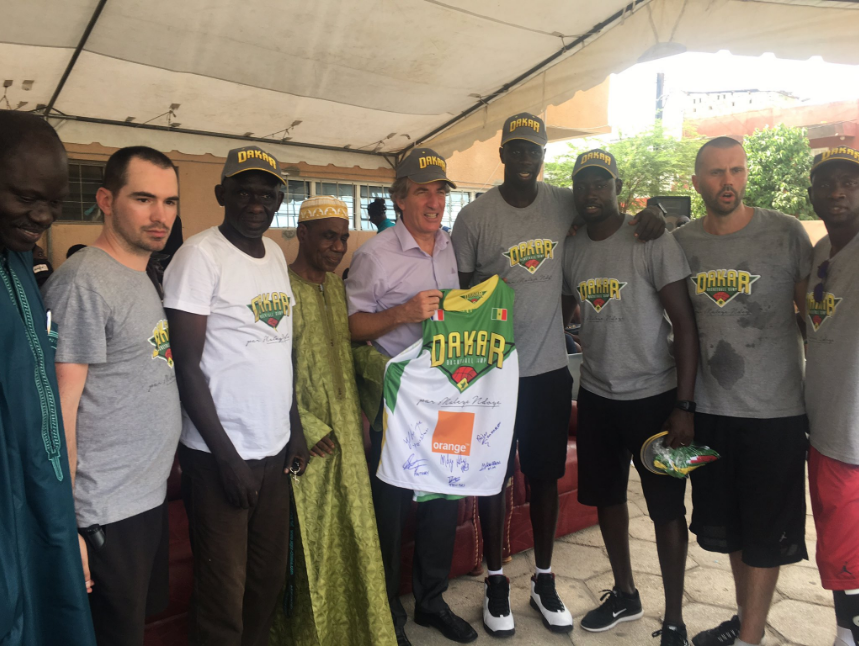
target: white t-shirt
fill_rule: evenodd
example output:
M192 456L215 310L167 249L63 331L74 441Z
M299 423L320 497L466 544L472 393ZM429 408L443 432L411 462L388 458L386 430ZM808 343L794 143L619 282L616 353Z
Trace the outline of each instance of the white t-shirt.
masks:
M293 384L292 348L293 308L295 304L285 259L276 242L263 238L266 256L258 259L245 254L226 239L216 226L189 238L175 254L164 276L165 307L208 317L205 343L201 363L221 424L241 457L246 460L273 456L280 452L289 440ZM181 444L196 450L210 452L205 442L184 410Z

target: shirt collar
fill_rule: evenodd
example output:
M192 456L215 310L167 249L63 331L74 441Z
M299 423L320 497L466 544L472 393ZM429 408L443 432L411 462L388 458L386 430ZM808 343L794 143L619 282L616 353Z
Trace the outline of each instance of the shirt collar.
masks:
M414 248L420 249L419 245L404 224L401 217L396 223L393 230L398 239L402 249L404 251ZM434 250L433 255L447 247L449 243L449 237L440 229L436 232Z

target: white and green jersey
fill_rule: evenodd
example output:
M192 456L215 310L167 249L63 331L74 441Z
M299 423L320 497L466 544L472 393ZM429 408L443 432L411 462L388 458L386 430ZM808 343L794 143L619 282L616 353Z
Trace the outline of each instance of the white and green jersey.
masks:
M384 379L384 436L378 477L387 483L424 494L489 496L501 492L512 440L518 393L519 367L513 332L513 289L494 276L468 290L443 290L440 308L432 319L423 322L423 338L388 362Z

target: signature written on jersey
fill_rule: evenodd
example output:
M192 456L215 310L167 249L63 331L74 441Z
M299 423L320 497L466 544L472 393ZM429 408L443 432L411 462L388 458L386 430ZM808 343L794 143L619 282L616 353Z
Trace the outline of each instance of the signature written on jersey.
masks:
M468 459L462 456L458 456L455 458L449 455L442 455L440 458L440 465L451 473L454 473L455 469L462 473L467 472L470 468L470 464Z
M483 433L477 435L477 440L483 445L488 447L490 446L489 441L492 436L495 432L499 430L501 423L499 422L492 430L487 432Z
M402 467L404 471L412 471L414 476L428 475L428 471L426 467L427 463L427 459L416 459L415 454L411 454Z
M487 398L478 396L462 398L456 396L452 397L445 397L440 400L436 400L422 399L418 400L417 405L426 404L437 407L448 408L484 407L495 408L501 405L501 401L494 401Z
M409 449L413 449L419 447L422 441L428 432L428 429L422 421L418 421L406 431L406 437L403 441L408 445Z

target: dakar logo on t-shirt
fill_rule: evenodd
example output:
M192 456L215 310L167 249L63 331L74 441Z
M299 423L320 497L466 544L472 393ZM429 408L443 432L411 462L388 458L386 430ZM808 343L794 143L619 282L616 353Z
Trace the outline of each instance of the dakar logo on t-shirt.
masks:
M251 304L247 306L254 314L254 323L261 321L275 330L283 318L290 316L291 310L291 305L289 296L284 293L273 292L271 293L263 293L252 299Z
M166 361L169 367L174 368L174 363L169 339L168 322L165 320L160 320L153 330L153 336L147 340L155 348L152 353L152 359L160 358Z
M475 414L468 412L457 412L439 411L438 420L433 432L432 443L432 452L469 456L475 418Z
M838 305L844 299L835 297L835 295L828 292L824 292L822 302L817 302L812 291L807 294L806 302L809 319L815 332L819 329L824 322L833 316Z
M520 266L533 274L541 267L545 260L554 258L553 252L558 243L547 239L535 239L524 241L510 247L506 252L502 252L503 256L509 259L511 267Z
M696 295L706 295L721 308L740 294L751 295L751 286L762 276L753 275L746 271L731 269L718 269L699 273L690 277L696 289Z
M620 281L614 278L593 278L585 281L581 281L578 286L578 291L581 301L587 301L598 314L611 300L621 300L621 291L628 283Z

